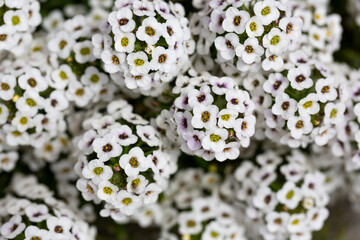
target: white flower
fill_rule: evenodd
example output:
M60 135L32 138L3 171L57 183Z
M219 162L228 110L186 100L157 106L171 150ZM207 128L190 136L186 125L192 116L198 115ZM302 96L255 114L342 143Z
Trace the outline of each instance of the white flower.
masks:
M281 56L273 54L267 49L265 53L266 58L263 60L262 64L262 68L266 71L268 71L272 69L276 71L280 71L284 66L284 60Z
M291 233L303 232L306 227L306 216L304 213L300 213L298 214L292 214L289 219L287 225L287 230Z
M97 196L96 194L98 189L92 181L83 179L84 178L80 178L76 183L76 188L82 193L82 197L87 201L95 200L94 201L95 203L99 203L101 201Z
M318 97L317 94L313 93L310 93L304 98L299 101L298 105L298 109L299 113L301 116L308 115L313 115L319 112L320 108L320 106L317 101L318 101Z
M210 82L212 86L212 90L215 94L219 95L223 95L230 89L234 88L234 84L235 84L233 79L229 77L220 77L222 78L215 77L211 77L210 80Z
M198 150L201 148L201 144L202 140L205 135L206 134L202 131L199 131L195 130L191 132L185 132L183 135L184 139L186 142L186 146L192 151Z
M36 68L32 68L28 70L27 71L27 72L19 77L18 82L20 87L25 90L33 90L39 92L45 91L48 87L48 84L46 80L41 76L41 72L37 69Z
M284 31L289 39L296 41L299 39L302 33L301 29L303 24L302 19L298 17L294 17L288 18L290 17L285 17L280 20L279 25L280 29Z
M158 184L154 183L150 183L146 188L144 192L140 196L142 197L144 204L151 204L156 202L158 198L159 195L163 190Z
M323 79L319 79L316 83L315 89L319 99L319 101L323 103L328 101L332 101L336 99L338 95L338 94L334 86L335 79L330 77L329 78Z
M227 101L226 109L233 109L239 111L237 112L244 113L246 110L246 106L245 108L244 103L248 96L248 93L244 91L235 89L230 89L232 90L227 91L225 97Z
M216 32L214 33L222 34L224 33L224 29L222 26L222 24L225 18L225 12L224 12L220 9L215 9L211 12L210 21L208 24L208 27L211 32Z
M16 85L16 79L14 76L10 75L0 75L0 98L6 101L12 99L15 93L15 91L14 89Z
M269 187L260 187L257 191L253 199L252 198L252 202L256 208L260 209L265 212L269 212L273 211L278 202L275 196L275 195Z
M307 89L313 86L313 81L310 77L311 73L309 66L298 66L300 67L290 69L287 76L290 82L292 88L293 87L295 89L300 91L304 89Z
M205 128L210 130L211 129L216 126L217 122L217 117L219 110L217 106L213 105L206 106L202 105L198 105L194 107L193 112L194 115L192 119L191 118L191 123L194 128Z
M113 42L112 43L112 39L109 35L101 34L94 34L91 40L94 47L93 52L94 56L97 58L101 58L101 54L104 50L108 50L110 49Z
M153 76L148 73L144 74L131 74L130 72L126 74L125 75L125 84L127 88L132 89L140 88L145 90L149 90L153 79L151 77Z
M119 190L118 187L106 180L105 181L101 181L98 186L97 195L99 199L104 200L107 202L113 202L116 198L116 196Z
M115 47L116 51L130 53L134 51L136 37L135 36L133 33L121 33L116 35L115 36Z
M56 217L50 216L46 221L47 227L49 230L51 237L50 239L54 239L55 240L60 239L58 240L63 239L70 238L70 230L73 224L73 223L70 218L66 217Z
M147 185L149 181L143 176L142 175L138 175L136 176L128 177L127 180L127 191L134 192L132 193L140 194L144 192Z
M246 32L249 37L258 37L262 35L264 31L264 28L262 20L257 16L253 16L255 17L250 18L246 25Z
M136 33L137 38L145 42L150 45L155 45L158 41L160 37L162 34L163 29L161 23L160 23L153 17L149 17L144 20L143 21L141 25L138 29Z
M254 135L255 131L255 127L256 119L254 115L248 115L243 118L240 118L236 119L235 125L234 129L238 138L241 139L244 137L249 137Z
M315 48L322 50L324 49L326 45L325 43L326 39L327 29L325 28L321 28L314 25L312 25L309 31L309 36L308 36L310 44Z
M293 116L288 119L287 126L291 132L291 136L296 139L300 139L302 136L308 134L312 131L313 127L312 122L311 124L311 119L309 115L306 115L302 116Z
M48 208L46 205L42 204L31 204L25 208L25 213L31 222L41 222L49 217Z
M19 155L17 152L13 151L9 152L3 153L0 153L0 169L6 172L9 172L14 169L17 161L18 161Z
M152 71L153 70L158 70L164 72L169 73L174 70L174 65L176 62L176 55L174 51L170 49L166 49L162 47L157 47L153 50L152 55L152 59L150 63Z
M33 127L34 123L33 119L27 116L21 112L17 112L13 120L12 121L12 125L16 127L18 131L23 132L24 132L32 127Z
M214 99L212 95L211 94L211 90L209 86L207 85L202 85L199 90L195 89L195 88L190 90L188 93L188 104L190 107L194 107L200 104L207 106L208 105L212 104Z
M94 150L97 154L97 158L98 157L100 161L108 161L110 158L115 157L119 157L122 152L122 148L117 142L117 136L114 135L110 133L108 134L107 134L101 138L96 138L93 142L93 146Z
M116 207L119 207L120 211L126 215L128 216L133 214L137 208L139 208L141 204L141 200L136 196L132 194L125 190L121 190L117 195L116 197L117 199Z
M22 113L30 117L35 116L39 109L43 108L44 100L37 92L33 91L25 91L22 97L21 97L16 101L16 105L17 109L21 110Z
M306 213L307 217L308 224L311 230L315 231L319 231L323 226L326 219L328 218L329 214L329 210L325 208L312 208Z
M286 93L282 93L282 94L277 95L275 99L275 103L272 108L272 110L273 114L277 115L281 115L286 120L293 116L297 110L297 102L293 99L289 97Z
M258 40L259 39L251 37L247 39L246 39L243 45L240 44L240 45L236 47L236 55L242 59L246 64L251 64L255 62L257 58L262 56L264 53L264 49L259 45Z
M75 42L74 38L66 31L58 31L55 36L49 40L48 45L48 49L52 52L57 53L59 57L64 59L70 56L70 53Z
M282 31L277 28L273 28L269 33L264 36L263 41L263 46L268 49L269 49L270 52L276 55L277 55L281 54L287 50L289 43L289 41L287 37Z
M49 84L51 85L51 86L57 89L65 89L68 85L71 80L76 81L77 78L76 77L69 65L63 64L58 68L53 71L51 75L53 82Z
M235 56L235 48L236 50L238 45L239 46L239 36L233 33L227 33L224 37L220 36L216 38L214 43L218 51L223 59L228 60L232 60Z
M238 112L233 109L222 109L218 114L218 126L221 128L225 127L226 128L234 128L235 124L235 121L238 116Z
M136 25L134 20L133 19L133 14L130 8L127 7L119 9L117 12L113 12L109 14L108 21L112 27L114 33L129 32L130 32L134 29Z
M136 176L140 173L138 172L143 172L147 170L150 166L150 163L146 157L145 159L144 153L142 149L138 147L133 147L128 154L125 154L121 156L119 161L120 167L124 170L127 175L128 176L133 177L131 176Z
M184 38L184 34L185 34L180 23L178 19L174 18L169 18L163 25L164 30L163 32L163 36L170 47L171 46L175 46L177 42L177 40L182 39ZM164 9L163 9L158 13L162 14Z
M234 32L238 34L242 34L245 30L245 26L248 21L249 21L250 17L249 13L247 11L239 10L234 7L230 7L226 10L225 15L226 16L222 24L222 26L226 32Z
M28 226L25 231L25 240L31 240L35 239L46 240L50 240L51 235L50 234L47 230L39 229L38 227L34 226Z
M27 20L27 18L25 15L24 11L20 10L12 11L14 10L7 10L3 16L3 19L5 23L6 24L13 27L15 30L20 31L27 31L29 28Z
M222 152L225 147L225 141L228 137L228 133L226 129L223 129L214 127L212 128L211 128L206 132L204 137L202 140L202 144L203 148L207 150L211 150L215 152Z
M130 73L134 75L147 74L149 71L151 67L150 63L149 63L147 54L145 52L139 51L141 52L131 53L129 54L126 59L130 67Z
M299 203L302 198L301 190L292 182L286 182L283 186L276 194L276 196L279 202L285 205L286 207L290 209L294 209L297 207Z
M145 2L138 0L134 0L133 5L134 9L134 13L139 16L155 16L154 6L153 2Z
M280 18L280 13L275 4L276 4L275 1L271 0L265 0L263 1L257 2L254 6L254 12L255 14L264 25L268 25L272 22Z
M160 144L160 139L158 138L156 130L151 126L143 126L137 125L136 127L136 131L137 135L141 138L141 140L147 144L152 147L161 145Z
M271 232L284 232L290 216L287 212L277 212L273 211L273 212L268 213L265 217L267 224L266 226L268 231Z
M14 37L14 34L16 30L12 27L8 25L4 25L0 26L0 34L1 38L0 43L0 49L4 49L9 50L16 44Z
M117 142L122 146L128 146L137 142L138 141L138 137L132 133L132 131L130 127L126 125L122 125L118 127L111 130L110 134L117 136Z
M327 124L333 124L337 125L341 123L344 119L345 108L345 104L344 104L340 102L335 104L331 102L329 103L327 103L324 110L325 117L324 118L324 123Z
M108 180L113 176L113 172L111 168L111 167L104 165L104 162L99 160L95 160L91 160L84 168L83 167L82 174L85 178L90 179L96 184L100 184L98 183L102 181Z
M78 63L83 64L83 63L90 62L95 60L95 56L93 54L93 46L91 42L92 41L87 40L85 41L74 43L73 50L75 54L75 59Z
M18 215L14 215L8 222L2 223L2 225L0 228L0 232L2 236L8 239L13 239L21 233L25 228L26 227L22 220L21 216L17 214Z
M104 70L109 73L111 74L113 73L122 72L123 70L122 66L121 66L125 61L125 54L123 53L112 52L109 50L104 50L101 54L101 59L104 63Z
M178 217L179 229L180 234L185 234L194 235L199 233L202 231L202 227L201 220L198 215L198 214L190 212L186 213L180 213Z
M91 66L86 68L85 72L81 77L81 81L84 85L88 85L94 92L100 91L103 86L104 85L108 83L109 79L108 75L105 74L99 71L96 67Z
M263 87L264 91L271 94L274 97L282 93L284 93L284 90L288 87L289 83L288 79L285 77L280 73L271 73L266 81L264 82Z
M70 101L74 101L77 106L83 107L89 103L92 98L94 94L94 93L90 88L90 87L85 86L81 83L78 81L70 81L68 88L65 93L67 97Z
M215 240L224 239L226 232L226 230L220 222L214 221L206 225L204 232L202 233L201 240Z

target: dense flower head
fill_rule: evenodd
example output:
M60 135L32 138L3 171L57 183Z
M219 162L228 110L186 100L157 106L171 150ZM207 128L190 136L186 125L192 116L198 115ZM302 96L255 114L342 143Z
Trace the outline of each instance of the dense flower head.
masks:
M226 197L220 193L226 188L222 184L220 173L212 172L206 172L196 167L191 169L185 169L178 172L172 181L172 185L164 192L164 196L160 204L161 212L159 208L160 220L156 225L161 227L161 240L170 239L180 239L180 236L205 240L220 239L231 240L229 239L246 240L246 229L244 228L242 214L239 208L226 202Z
M256 155L255 162L251 161L245 161L234 171L234 177L238 185L236 188L236 200L243 204L247 217L250 219L249 224L254 225L255 235L259 234L264 239L311 239L312 232L320 230L328 216L329 212L326 206L329 201L329 192L326 186L326 175L311 167L308 156L298 151L293 151L289 154L282 154L269 150L261 154Z
M189 56L194 50L194 43L191 37L190 31L187 25L188 21L185 17L182 5L173 2L168 3L162 0L150 1L116 1L112 11L108 16L108 27L102 29L104 33L94 35L92 39L95 49L100 53L96 56L102 59L104 70L113 75L116 79L120 78L119 83L126 86L129 89L133 89L147 95L151 95L151 88L156 88L163 83L171 81L176 76L187 68L189 64Z
M0 232L0 236L5 239L41 239L45 240L56 239L78 239L82 240L95 239L97 229L86 222L86 215L79 210L76 213L63 202L55 198L52 191L46 186L37 182L36 176L16 174L13 178L9 189L7 195L0 200L0 219L1 223Z
M161 135L157 131L149 122L138 115L132 113L132 107L124 100L117 100L108 105L104 114L97 112L84 123L85 132L79 140L78 145L80 152L76 169L81 178L77 182L77 187L81 192L86 201L93 200L96 204L102 201L106 202L105 208L115 208L124 215L131 215L141 206L155 203L159 195L167 185L167 181L172 173L176 170L176 165L177 153L171 150L163 140Z
M175 92L179 89L179 96L175 99L173 107L158 117L158 123L160 127L167 128L166 124L161 123L165 120L170 125L174 126L177 134L177 139L173 139L181 145L181 150L188 154L198 156L207 160L217 159L219 161L223 161L227 159L236 159L240 153L240 147L248 147L250 143L250 137L254 135L256 118L253 114L254 104L248 92L239 88L234 79L227 77L219 77L213 76L207 73L186 77L179 77L176 82ZM166 120L166 115L170 115L170 119Z
M35 0L27 0L19 1L8 0L4 1L0 1L0 53L4 50L8 51L16 55L21 55L31 43L33 39L32 32L34 32L37 26L39 26L42 20L40 13L40 5L39 1Z
M259 1L223 1L213 0L208 2L207 6L202 10L192 16L190 23L192 34L197 38L197 53L201 55L210 55L217 63L221 64L222 68L228 65L235 70L243 72L254 72L260 70L261 68L265 70L281 68L281 63L288 52L292 50L298 46L298 41L302 33L302 22L300 18L292 15L288 8L288 6L280 1L269 0Z
M339 49L343 30L341 24L341 17L337 14L330 14L330 13L327 1L300 1L292 0L288 3L293 16L301 18L303 23L302 28L303 33L300 37L299 44L301 48L309 53L313 59L318 59L324 62L329 62L333 61L333 53Z
M332 74L328 66L319 62L314 62L303 56L303 51L299 50L292 55L291 62L288 63L288 69L278 73L262 74L249 74L245 79L243 83L245 87L249 92L255 103L258 119L257 135L263 140L265 136L275 142L279 142L294 148L305 147L313 143L323 146L330 142L336 134L338 127L344 123L345 117L345 102L349 99L346 93L347 85ZM262 136L259 132L263 132Z

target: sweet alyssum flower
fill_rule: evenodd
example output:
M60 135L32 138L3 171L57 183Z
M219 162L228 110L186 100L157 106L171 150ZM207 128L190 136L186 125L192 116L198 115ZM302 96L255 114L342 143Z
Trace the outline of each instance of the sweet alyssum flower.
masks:
M65 239L78 238L82 240L89 239L95 239L96 232L96 228L85 222L84 211L79 209L74 210L64 202L54 198L52 193L47 186L40 184L34 176L27 176L19 174L15 174L11 181L5 197L0 200L0 208L2 212L2 218L4 221L0 229L1 235L7 239L23 238L27 240L38 239ZM15 195L22 197L14 197ZM77 229L81 226L81 230Z
M234 82L231 78L219 78L202 74L202 83L195 77L191 78L188 86L180 91L180 95L175 101L175 108L171 109L177 128L178 140L182 150L189 154L203 157L208 160L215 159L223 161L227 158L231 159L235 159L240 151L232 150L239 146L247 147L249 144L249 139L254 133L254 128L256 120L252 115L254 109L254 105L246 91L238 89Z
M144 94L149 95L149 89L152 87L161 89L161 83L170 81L180 73L188 68L189 55L194 51L192 47L194 44L187 26L187 21L184 16L184 10L180 4L170 5L164 1L148 2L135 1L124 5L119 5L115 4L113 11L108 15L108 19L111 29L109 35L115 43L114 48L104 49L100 56L105 65L105 71L112 73L119 72L122 76L120 83L128 88L139 90ZM149 74L152 74L151 78L155 79L155 82L148 79ZM120 65L121 62L121 67L113 65Z
M172 152L163 147L165 144L157 131L151 125L147 125L148 122L137 115L132 113L130 106L125 101L123 104L121 99L112 103L105 112L109 115L102 115L100 112L100 118L94 119L90 118L87 126L85 126L85 132L80 139L78 144L80 152L79 160L83 165L81 172L77 172L80 176L77 186L86 196L87 200L95 200L98 198L104 201L125 215L132 215L141 207L153 203L157 200L158 196L163 190L167 180L173 172L171 160L176 153ZM90 182L84 181L84 178L92 180ZM92 194L88 194L86 189L89 189Z
M210 1L207 7L192 16L190 20L190 26L200 26L191 29L197 40L197 53L201 55L210 55L210 49L214 47L216 50L216 55L210 57L216 61L224 72L230 75L235 71L243 72L256 71L251 69L262 68L266 71L272 68L278 70L282 68L282 64L279 60L286 56L293 46L297 46L300 42L300 36L302 35L301 20L299 17L293 17L291 12L286 10L286 4L276 2L272 0L265 0L261 1L252 1L228 2ZM270 67L268 57L278 58L277 63ZM232 66L230 72L226 66ZM204 70L212 70L207 68Z

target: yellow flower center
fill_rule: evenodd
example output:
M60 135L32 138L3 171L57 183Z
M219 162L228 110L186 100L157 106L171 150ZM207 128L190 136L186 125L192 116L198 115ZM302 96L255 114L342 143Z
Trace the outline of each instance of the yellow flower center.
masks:
M113 190L109 187L104 187L103 190L104 193L108 195L112 194L113 192Z

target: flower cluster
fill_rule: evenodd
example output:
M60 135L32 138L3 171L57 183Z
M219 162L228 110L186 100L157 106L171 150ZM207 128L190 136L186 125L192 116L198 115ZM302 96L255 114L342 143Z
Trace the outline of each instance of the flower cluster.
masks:
M40 25L42 18L40 14L40 5L39 1L35 0L26 0L20 1L6 0L2 0L0 3L0 53L4 50L9 51L16 55L20 55L26 50L25 46L29 45L33 41L33 37L31 33Z
M137 240L136 224L142 228L139 234L144 239L154 239L147 231L158 231L157 240L311 240L314 232L322 229L329 214L328 205L346 197L355 209L360 209L360 70L354 68L359 63L356 50L359 35L351 32L358 7L350 0L349 18L330 0L86 0L79 1L16 0L0 0L0 239L51 240L84 240L117 238L126 234ZM341 16L330 12L342 12Z
M302 27L303 23L299 17L292 16L291 12L287 10L287 5L279 1L270 0L256 1L223 1L213 0L208 2L207 6L201 11L193 15L190 21L191 30L197 41L196 52L201 55L211 55L214 60L224 68L229 67L232 71L253 72L263 69L266 71L271 70L278 70L282 68L284 58L288 52L292 50L298 46L298 42L302 33Z
M198 156L207 160L211 160L215 158L219 161L223 161L227 159L236 159L240 153L240 147L248 147L250 143L250 137L254 135L256 118L253 114L254 105L248 92L240 89L232 78L211 76L209 73L204 73L199 76L189 77L179 77L176 83L179 90L180 96L175 99L174 104L170 111L171 117L168 122L175 125L178 137L177 141L181 146L182 151L189 154ZM158 121L161 122L163 117L159 116ZM162 127L166 128L166 124Z
M291 60L288 64L288 69L277 73L249 75L243 81L244 88L248 90L255 103L258 119L258 125L257 129L262 129L263 135L262 139L266 137L274 141L296 148L300 146L305 147L309 144L314 142L318 145L322 146L327 144L336 134L339 127L344 123L345 117L345 103L348 98L346 84L339 80L334 76L326 65L319 63L315 63L307 57L303 50L299 50L289 55Z
M93 200L96 204L102 200L106 202L105 209L116 208L124 215L132 215L139 206L153 203L157 200L159 195L167 185L167 180L176 169L176 164L177 154L168 148L157 131L153 126L149 125L148 121L133 113L132 108L125 100L117 100L108 105L106 113L102 115L96 114L84 123L85 132L78 143L80 154L76 168L78 173L81 177L77 182L76 186L86 200Z
M19 175L14 176L8 193L4 198L0 199L0 220L1 224L0 231L0 237L3 239L41 239L45 240L54 239L77 239L82 240L95 239L97 229L85 222L85 216L80 212L74 212L63 202L53 197L53 193L43 184L39 184L34 176Z
M311 232L320 230L328 216L329 212L326 207L329 201L329 193L326 186L325 175L315 169L311 169L306 155L298 151L293 151L289 154L284 156L271 150L269 150L256 156L256 162L249 161L245 161L235 170L234 177L238 185L236 192L236 199L242 203L246 208L245 213L250 220L250 224L256 229L255 234L260 234L263 239L311 239Z
M151 88L157 88L161 83L170 81L189 66L189 56L194 50L194 43L191 37L190 31L187 25L188 20L184 17L185 11L181 4L168 3L162 0L150 1L143 1L135 0L133 1L115 1L114 11L109 14L108 19L109 26L103 27L103 33L94 35L92 39L94 50L98 53L96 57L101 58L105 71L111 74L115 74L115 79L128 88L138 90L144 94L151 95Z
M54 155L58 155L63 149L65 141L62 144L60 139L64 140L67 137L63 135L66 129L65 112L69 106L69 101L65 96L65 92L59 89L53 89L50 75L51 67L49 64L45 64L40 67L35 63L31 66L10 58L8 61L3 61L0 65L2 72L0 75L0 123L1 129L0 133L4 150L18 148L21 146L31 146L39 151L37 152L38 156L42 156L49 161L55 161ZM56 147L52 148L48 142L56 142ZM14 157L9 157L7 163L13 162Z
M188 240L196 237L196 239L209 240L221 239L228 240L232 239L241 240L246 240L245 231L242 221L240 210L222 200L224 196L219 195L219 191L224 190L221 184L220 175L216 173L206 173L199 169L188 169L179 172L173 180L173 184L165 193L164 199L161 204L163 220L160 225L162 231L161 240L170 239L179 239L178 236L188 236Z
M112 100L117 89L114 84L110 79L109 75L102 70L101 61L96 59L100 50L95 48L92 43L92 36L99 31L96 27L100 23L106 18L106 11L101 8L95 8L93 16L87 17L80 15L76 15L69 19L65 20L61 12L55 11L50 14L44 21L44 29L49 32L46 37L47 45L48 50L54 60L54 68L51 74L53 88L65 90L66 98L75 103L76 107L85 107L89 104L104 101L108 102Z
M339 49L342 35L341 17L337 14L329 14L328 4L327 1L299 1L293 0L288 2L292 10L293 16L301 18L303 23L302 26L302 34L299 38L299 47L304 50L314 59L318 59L324 62L329 62L333 61L333 55L335 51Z

